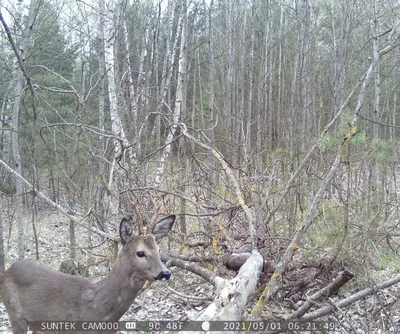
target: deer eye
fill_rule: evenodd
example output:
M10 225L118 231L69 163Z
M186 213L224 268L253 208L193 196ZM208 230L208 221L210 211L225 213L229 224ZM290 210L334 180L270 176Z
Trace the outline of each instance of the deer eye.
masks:
M135 254L140 258L141 258L145 257L145 253L143 251L139 251Z

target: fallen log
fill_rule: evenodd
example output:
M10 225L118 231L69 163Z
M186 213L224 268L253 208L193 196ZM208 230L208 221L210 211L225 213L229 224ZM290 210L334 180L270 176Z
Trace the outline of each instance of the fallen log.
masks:
M214 284L216 291L216 296L214 300L195 321L242 321L244 317L244 311L248 300L255 290L260 277L262 273L263 263L264 262L263 258L258 251L254 250L240 269L238 275L234 278L229 280L218 277L214 277ZM203 332L189 332L192 333L205 333ZM182 332L186 333L184 327ZM219 333L218 331L214 332L212 333Z

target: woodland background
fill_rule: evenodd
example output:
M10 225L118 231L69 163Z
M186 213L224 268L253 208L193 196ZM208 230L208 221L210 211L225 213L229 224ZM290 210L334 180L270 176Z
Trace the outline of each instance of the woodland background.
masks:
M139 212L144 220L150 222L165 214L176 213L179 219L169 251L177 259L198 261L212 272L221 271L224 255L259 249L267 264L267 282L273 271L286 279L272 277L270 296L280 301L308 288L318 278L325 276L327 282L345 267L356 275L350 288L368 286L399 273L399 186L400 2L393 0L338 1L330 0L192 0L92 1L32 0L1 2L0 61L0 86L1 152L0 185L1 215L4 238L18 240L18 259L26 256L26 230L33 231L35 257L40 257L40 231L35 229L42 214L56 210L69 218L69 259L87 264L87 251L101 253L112 245L121 217ZM284 284L302 277L296 293ZM88 239L81 244L75 235L89 230Z

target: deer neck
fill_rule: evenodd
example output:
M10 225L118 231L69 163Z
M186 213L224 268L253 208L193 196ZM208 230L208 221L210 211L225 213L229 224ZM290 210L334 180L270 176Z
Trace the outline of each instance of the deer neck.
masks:
M107 276L96 284L95 302L96 308L103 314L99 314L102 321L118 321L131 305L146 281L134 275L134 271L130 265L129 267L129 261L125 261L119 256L115 262L111 270Z

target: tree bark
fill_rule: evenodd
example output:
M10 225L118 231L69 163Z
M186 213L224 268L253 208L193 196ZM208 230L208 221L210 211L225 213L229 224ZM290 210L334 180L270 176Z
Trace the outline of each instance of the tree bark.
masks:
M119 111L118 104L118 85L115 83L118 81L116 68L117 62L117 54L116 41L118 22L118 16L119 4L114 1L106 3L104 8L100 8L100 15L104 14L104 42L105 68L108 85L108 92L111 126L112 133L119 139L114 139L114 155L108 181L108 187L111 196L108 197L110 218L115 219L119 213L119 202L120 202L117 183L120 170L119 164L125 165L127 157L129 158L128 165L133 165L135 162L135 157L125 134L122 118ZM124 156L128 152L128 157ZM101 1L100 5L104 5Z
M5 260L4 243L4 225L2 213L0 213L0 274L4 274L5 270Z
M104 36L105 6L105 0L99 0L99 24L98 28L99 40L99 98L99 110L98 108L99 114L98 118L99 126L103 133L105 127L105 98L106 100L105 91L105 78L106 74L105 67L105 43ZM99 159L99 172L102 179L105 180L106 178L106 167L104 159ZM99 148L101 153L105 154L106 145L104 141L104 138L101 134L99 137ZM97 203L101 208L102 204Z
M180 26L181 34L181 40L178 71L177 88L174 107L172 113L172 122L165 141L165 146L160 158L156 173L154 184L156 188L160 187L166 166L166 160L168 157L171 150L171 145L178 126L179 121L182 114L185 114L186 104L187 67L187 0L182 0L182 13Z
M263 265L263 258L258 251L254 250L251 255L242 267L241 267L237 276L231 280L227 280L217 277L214 279L216 291L216 296L214 300L196 320L197 321L242 321L244 318L244 313L247 302L249 298L253 293L255 291ZM212 331L218 334L224 332ZM182 333L186 333L184 328ZM186 332L190 334L194 332Z
M33 31L37 8L37 0L32 0L30 4L29 11L28 24L24 31L22 31L23 38L19 48L19 54L15 48L15 44L10 35L9 36L10 43L14 43L14 50L17 61L17 68L14 81L15 83L14 97L12 101L12 130L11 135L14 166L14 170L17 174L22 175L22 162L20 154L19 134L20 114L20 105L23 93L24 80L24 76L27 77L24 66L24 62L27 56ZM24 223L23 218L24 214L23 199L23 184L19 178L15 178L16 189L15 212L15 218L18 230L18 255L19 259L23 259L25 255L24 234ZM8 28L1 13L1 21L4 27L8 30ZM30 85L33 100L34 98L32 87Z

